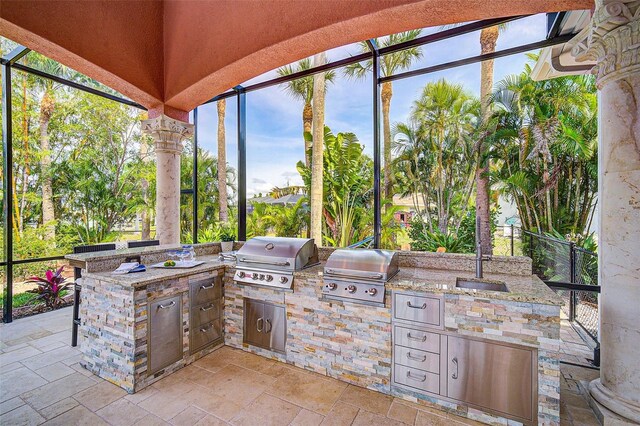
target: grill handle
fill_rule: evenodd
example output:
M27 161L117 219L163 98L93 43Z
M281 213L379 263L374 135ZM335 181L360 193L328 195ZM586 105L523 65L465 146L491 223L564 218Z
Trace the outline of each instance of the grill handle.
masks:
M287 261L283 262L278 262L262 261L254 260L243 258L239 258L238 261L249 264L260 264L278 266L290 266L290 262Z
M377 279L381 279L383 278L383 274L379 273L368 275L368 276L364 274L353 274L338 272L336 270L332 269L328 268L330 269L326 269L326 273L336 276L340 276L350 278L360 278Z

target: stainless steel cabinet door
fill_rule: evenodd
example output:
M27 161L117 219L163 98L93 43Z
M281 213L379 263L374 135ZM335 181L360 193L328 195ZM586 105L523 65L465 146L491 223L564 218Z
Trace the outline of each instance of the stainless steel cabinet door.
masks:
M285 307L268 304L264 304L265 329L264 329L267 347L277 351L284 352L285 350L286 336L286 320Z
M266 347L267 343L265 339L266 335L263 331L265 330L264 309L264 304L263 302L250 299L244 299L244 342L253 345L261 347Z
M152 374L178 361L183 358L182 300L181 295L160 299L149 303L149 317L148 368L148 372Z
M448 387L447 396L462 401L502 413L528 420L533 420L534 351L457 337L448 336L448 372L447 379Z

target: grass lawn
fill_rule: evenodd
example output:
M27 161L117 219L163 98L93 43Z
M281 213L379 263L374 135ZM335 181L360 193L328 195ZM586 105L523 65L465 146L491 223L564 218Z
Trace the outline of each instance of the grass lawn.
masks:
M36 295L35 294L27 293L19 293L13 295L13 307L16 308L30 304L33 299L34 299ZM0 296L0 303L4 304L4 294Z

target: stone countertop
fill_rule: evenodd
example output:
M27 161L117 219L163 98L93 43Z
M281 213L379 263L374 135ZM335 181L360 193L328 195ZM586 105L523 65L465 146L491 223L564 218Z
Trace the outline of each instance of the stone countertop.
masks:
M475 275L473 272L453 270L443 270L405 267L400 268L400 272L385 285L387 290L400 290L444 294L463 295L486 299L505 300L518 302L551 305L564 305L563 299L552 290L541 280L535 275L518 275L489 273L484 275L487 281L500 281L505 283L509 291L505 292L485 291L458 288L454 286L458 277L474 279ZM323 265L318 265L295 273L295 277L317 277L323 275Z
M87 272L83 273L83 278L88 278L120 285L124 287L139 288L154 282L171 279L175 279L223 268L234 266L234 262L223 262L219 260L217 255L209 256L198 257L197 260L206 262L201 265L191 268L177 268L173 269L169 268L151 268L147 266L147 270L144 272L124 274L113 274L112 271L94 272Z
M534 275L522 275L485 273L485 280L505 282L509 292L499 292L457 288L455 284L457 277L474 279L474 273L467 271L403 267L398 274L385 284L387 289L471 296L479 298L551 305L564 305L563 299L547 286L544 282ZM198 259L206 262L196 267L187 269L174 269L148 268L146 272L120 275L109 271L84 273L83 277L114 283L127 287L138 288L153 282L184 277L221 268L234 267L234 262L221 262L216 254L211 256L199 256ZM324 263L294 273L294 277L301 278L314 278L321 277L323 273ZM119 257L124 251L119 251Z

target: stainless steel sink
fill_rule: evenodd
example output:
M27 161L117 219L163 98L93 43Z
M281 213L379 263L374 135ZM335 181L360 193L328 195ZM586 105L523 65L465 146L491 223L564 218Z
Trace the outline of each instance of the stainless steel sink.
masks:
M504 282L483 280L468 278L456 278L456 288L473 289L483 291L509 292L509 290Z

